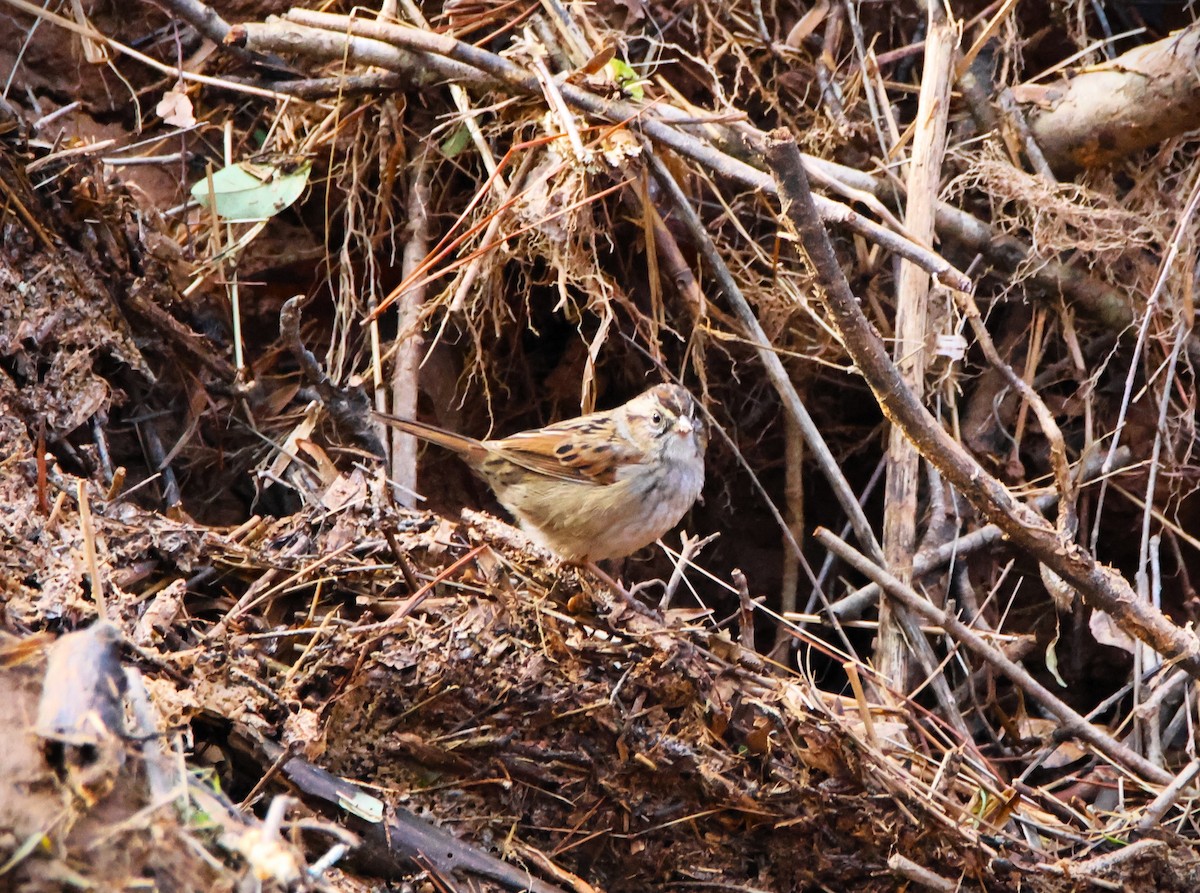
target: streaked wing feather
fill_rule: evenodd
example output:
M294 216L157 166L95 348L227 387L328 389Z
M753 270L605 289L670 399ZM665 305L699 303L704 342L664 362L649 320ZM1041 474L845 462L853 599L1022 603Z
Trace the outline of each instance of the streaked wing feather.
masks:
M505 458L517 465L560 480L604 485L615 483L619 468L638 462L641 453L631 444L606 435L612 423L586 416L534 431L525 432L497 441L489 441L487 445L503 454Z

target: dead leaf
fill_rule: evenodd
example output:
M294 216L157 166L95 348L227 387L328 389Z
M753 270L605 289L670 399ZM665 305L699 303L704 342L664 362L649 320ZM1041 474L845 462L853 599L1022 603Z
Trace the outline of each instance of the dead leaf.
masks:
M182 128L193 127L197 123L194 114L194 109L190 99L184 91L181 81L172 89L165 93L155 109L156 114L160 116L166 124Z
M1095 640L1101 644L1119 648L1132 654L1136 647L1136 640L1118 626L1109 614L1099 610L1093 610L1089 620L1089 628Z

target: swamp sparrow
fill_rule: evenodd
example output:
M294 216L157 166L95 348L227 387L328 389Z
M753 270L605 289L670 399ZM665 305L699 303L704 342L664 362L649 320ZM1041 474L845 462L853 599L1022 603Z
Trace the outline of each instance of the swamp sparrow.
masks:
M590 414L499 439L481 441L419 422L376 412L385 423L456 452L487 482L500 502L535 540L569 562L584 563L626 556L655 541L675 525L698 498L703 485L706 430L693 396L682 387L660 383L619 407Z

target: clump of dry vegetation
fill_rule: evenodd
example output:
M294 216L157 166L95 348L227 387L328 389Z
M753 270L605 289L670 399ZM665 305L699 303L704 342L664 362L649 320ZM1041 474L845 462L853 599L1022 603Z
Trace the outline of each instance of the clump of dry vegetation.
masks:
M0 877L17 888L366 889L381 880L427 889L631 890L1196 889L1197 638L1194 287L1200 172L1190 69L1200 30L1180 13L1072 2L1044 14L1017 4L671 3L641 0L385 3L380 10L178 0L49 8L6 0L0 111L0 465L5 753L0 758ZM477 435L504 434L618 403L662 380L683 382L703 403L711 428L704 499L664 543L612 568L652 610L635 611L591 570L564 567L489 513L496 503L458 462L377 425L371 408Z

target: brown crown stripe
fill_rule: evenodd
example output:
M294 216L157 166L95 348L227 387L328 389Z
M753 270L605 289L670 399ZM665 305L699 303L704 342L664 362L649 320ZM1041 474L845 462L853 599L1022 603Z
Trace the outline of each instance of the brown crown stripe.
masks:
M683 399L688 395L679 389L666 385L660 385L655 388L656 395L663 407L676 417L691 416L691 399Z

